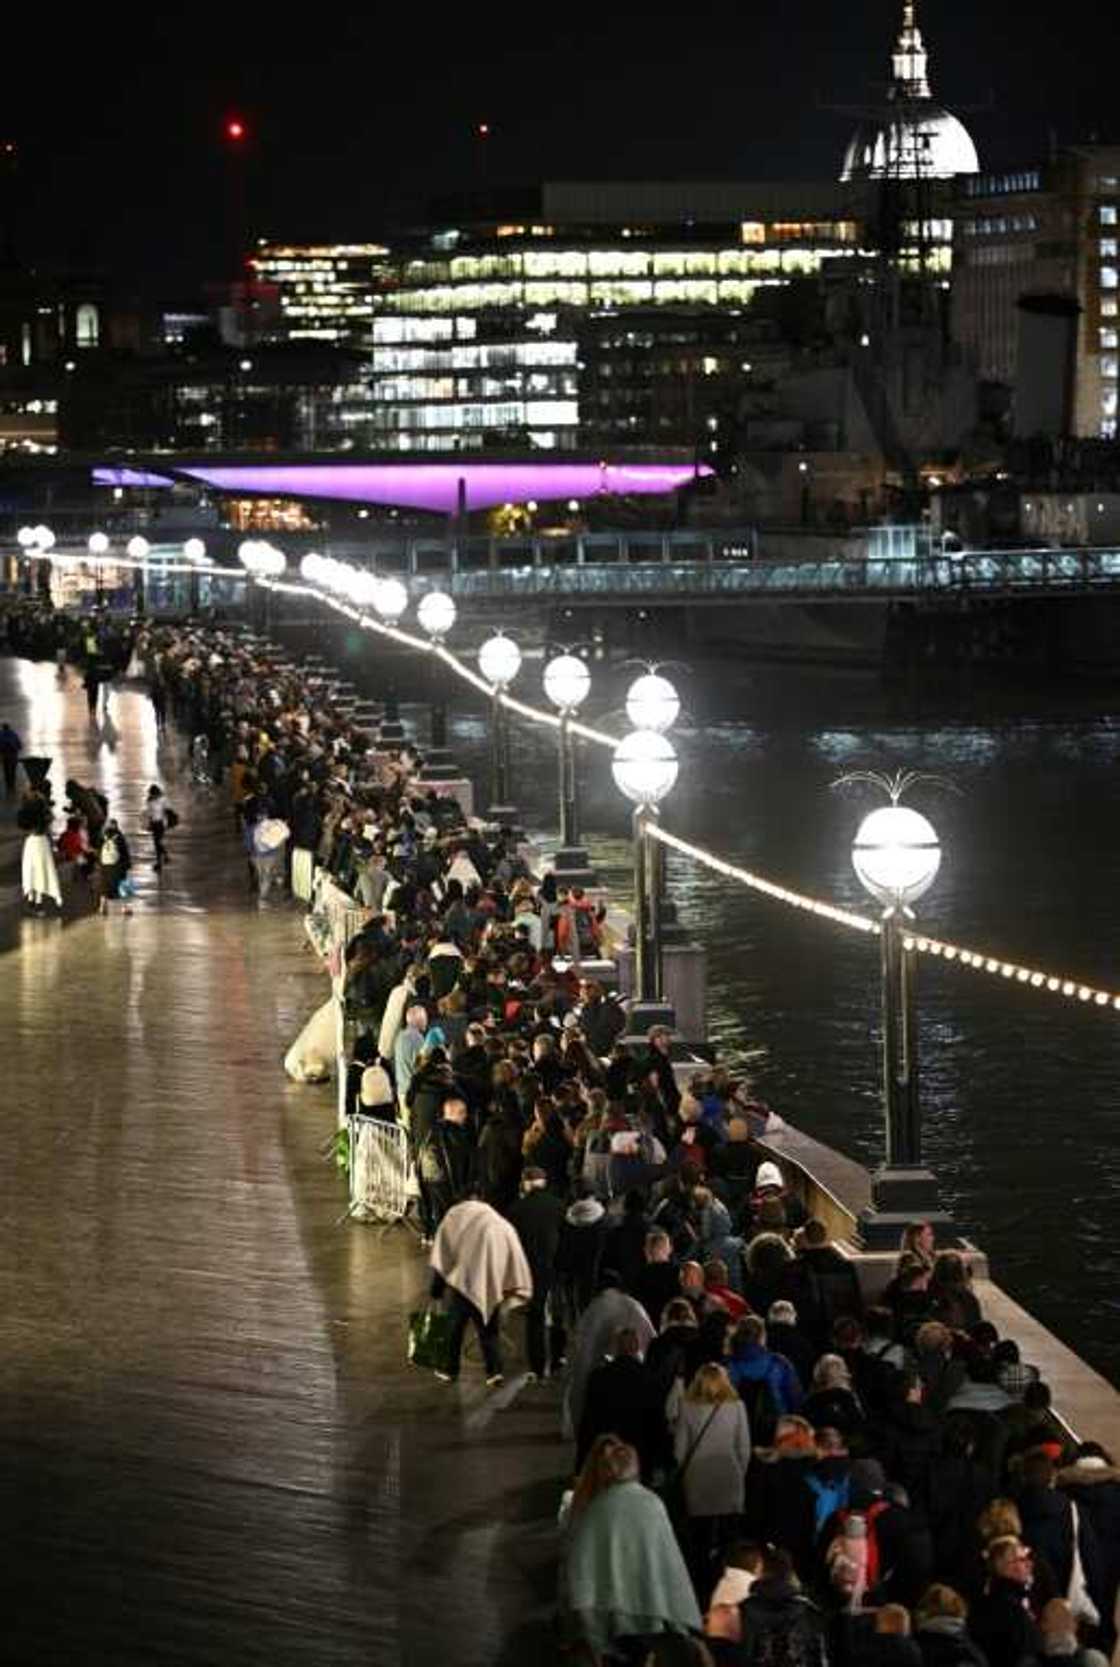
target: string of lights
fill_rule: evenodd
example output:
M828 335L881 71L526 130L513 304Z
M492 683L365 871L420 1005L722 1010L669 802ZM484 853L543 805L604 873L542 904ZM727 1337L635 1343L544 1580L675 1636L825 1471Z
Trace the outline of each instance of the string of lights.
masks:
M923 935L907 935L903 941L904 948L937 959L1040 991L1115 1011L1120 1011L1120 994L1089 985L1081 981L1047 972L980 951Z
M903 941L905 949L971 970L984 973L1027 988L1120 1013L1120 994L971 948L919 934L908 934ZM771 900L869 937L880 935L880 923L873 918L794 890L731 862L672 833L657 823L648 827L649 837L719 874L745 886ZM364 628L414 650L435 654L451 670L486 696L494 694L490 684L443 644L426 640L347 605L337 597L306 585L268 579L257 579L263 587L296 595L309 594ZM505 707L530 721L557 728L559 717L502 692L498 696ZM573 719L570 729L593 743L615 749L619 738Z

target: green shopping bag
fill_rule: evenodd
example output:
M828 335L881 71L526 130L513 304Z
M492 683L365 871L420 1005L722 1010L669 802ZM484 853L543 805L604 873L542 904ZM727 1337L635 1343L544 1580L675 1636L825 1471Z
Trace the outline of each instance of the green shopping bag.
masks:
M412 1313L409 1318L408 1341L408 1359L411 1364L430 1370L448 1370L451 1317L439 1306L431 1306L426 1309Z

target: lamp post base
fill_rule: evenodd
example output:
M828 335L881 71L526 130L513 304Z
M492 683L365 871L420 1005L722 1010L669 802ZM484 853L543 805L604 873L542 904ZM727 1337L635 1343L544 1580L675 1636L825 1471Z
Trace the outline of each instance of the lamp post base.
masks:
M669 1003L662 1001L644 1001L635 998L628 1007L626 1028L623 1039L638 1037L644 1038L649 1029L656 1025L665 1026L675 1032L677 1027L675 1011Z
M515 806L507 804L497 804L489 807L487 814L487 820L504 828L511 829L520 826L520 813Z
M570 887L582 887L586 890L597 887L599 880L597 873L591 866L588 852L585 848L573 846L559 848L553 856L553 869L558 885Z
M461 773L448 748L432 746L427 749L419 775L420 783L429 782L455 780L460 778Z
M930 1222L939 1241L946 1242L958 1236L949 1216L940 1206L936 1179L931 1171L922 1167L894 1168L884 1166L875 1172L873 1178L873 1205L859 1216L859 1233L865 1247L870 1250L897 1249L903 1229L910 1223L919 1220Z

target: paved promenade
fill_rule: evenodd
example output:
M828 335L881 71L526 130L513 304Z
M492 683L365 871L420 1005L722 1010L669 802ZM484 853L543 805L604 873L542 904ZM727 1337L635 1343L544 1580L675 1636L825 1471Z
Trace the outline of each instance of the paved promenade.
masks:
M130 691L112 696L109 715L91 727L77 679L60 684L53 666L0 658L0 707L31 751L51 754L56 799L69 775L101 786L131 841L140 893L133 917L98 918L83 895L68 898L63 922L22 918L13 804L0 802L0 1439L5 1660L14 1664L269 1663L271 1667L548 1662L556 1481L564 1462L552 1395L514 1382L487 1398L475 1362L450 1389L404 1365L405 1318L424 1288L424 1265L411 1234L337 1224L345 1195L319 1150L334 1124L332 1090L291 1086L280 1069L285 1048L326 989L295 911L252 903L225 798L190 786L179 741L158 742L146 698ZM146 786L158 778L183 818L161 883L137 824Z

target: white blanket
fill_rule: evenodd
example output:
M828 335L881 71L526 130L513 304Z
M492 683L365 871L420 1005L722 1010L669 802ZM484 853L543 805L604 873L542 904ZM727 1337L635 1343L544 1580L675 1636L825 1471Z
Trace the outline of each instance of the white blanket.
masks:
M296 1082L310 1082L323 1081L333 1074L338 1046L338 1009L336 1000L332 995L311 1017L289 1050L284 1061L284 1068L289 1077Z
M50 896L61 909L62 899L58 875L49 839L44 834L29 834L24 841L22 856L22 889L27 899L37 901Z
M431 1265L447 1284L473 1304L487 1322L505 1300L513 1304L527 1303L534 1293L531 1273L517 1232L507 1220L485 1202L469 1201L454 1205L444 1217L437 1232L431 1255Z

